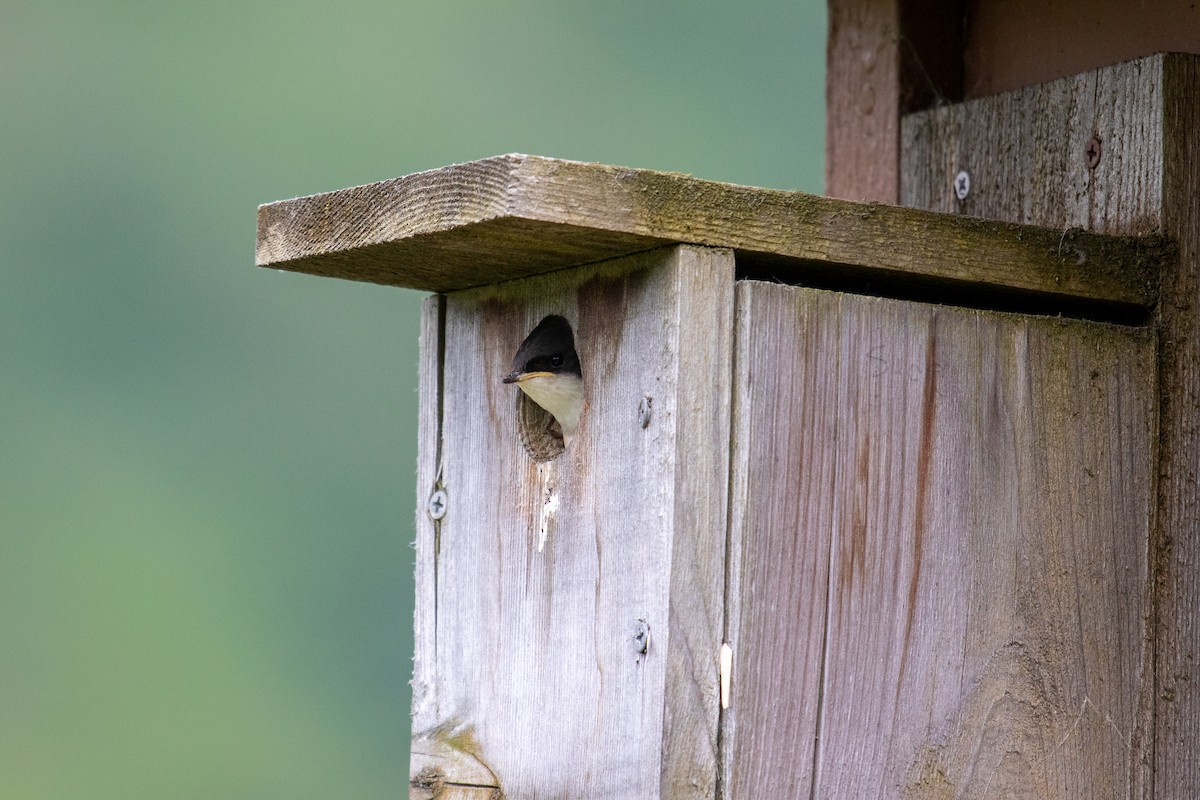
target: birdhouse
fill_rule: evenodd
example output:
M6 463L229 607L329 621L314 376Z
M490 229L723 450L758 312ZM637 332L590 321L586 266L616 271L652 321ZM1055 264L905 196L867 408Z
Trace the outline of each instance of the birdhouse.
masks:
M259 265L426 290L421 329L416 608L411 798L535 798L1192 797L1200 783L1197 587L1200 582L1200 415L1197 257L1200 252L1200 57L1157 55L994 96L929 108L904 108L899 82L879 93L897 144L865 189L838 148L869 148L872 122L831 139L831 186L917 207L866 203L710 182L682 175L518 155L502 156L259 208ZM836 14L831 56L831 129L876 107L838 104L856 65Z

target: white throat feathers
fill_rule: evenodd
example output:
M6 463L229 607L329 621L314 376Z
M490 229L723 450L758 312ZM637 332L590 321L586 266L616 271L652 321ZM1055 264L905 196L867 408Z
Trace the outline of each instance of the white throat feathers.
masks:
M541 373L522 378L517 383L519 388L533 401L552 415L561 427L565 444L569 444L578 427L583 405L583 383L580 376L570 373L561 373L555 374Z

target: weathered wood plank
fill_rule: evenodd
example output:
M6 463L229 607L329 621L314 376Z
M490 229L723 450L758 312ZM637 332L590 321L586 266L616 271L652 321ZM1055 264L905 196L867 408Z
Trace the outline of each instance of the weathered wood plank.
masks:
M808 798L811 791L820 694L836 450L837 368L827 355L836 353L836 327L830 324L839 296L830 292L807 292L799 303L793 290L740 280L736 305L734 432L731 472L728 620L729 640L735 652L732 700L722 719L726 798Z
M894 207L859 204L801 194L703 181L686 176L510 154L361 187L261 206L259 213L258 265L443 292L514 279L679 242L735 249L742 261L765 261L780 279L836 281L841 274L874 276L878 289L890 281L919 282L933 299L947 286L963 285L1138 307L1153 303L1160 249L1135 240L972 220Z
M686 248L679 250L675 275L676 319L667 324L677 326L674 367L678 375L673 415L676 464L668 616L670 649L666 653L660 798L714 798L718 776L719 650L725 619L724 589L726 574L727 497L722 487L728 487L732 381L734 255L728 250ZM645 396L650 425L662 409Z
M826 195L843 199L895 204L899 197L899 122L902 113L962 99L963 83L964 0L829 0L826 84Z
M999 95L904 116L902 123L901 204L918 208L1038 225L1060 230L1080 228L1108 233L1139 235L1161 230L1163 99L1161 89L1162 59L1159 55ZM970 175L970 192L964 200L957 199L953 180L961 170ZM1090 169L1086 150L1093 137L1100 141L1099 162Z
M755 481L745 512L733 511L733 541L740 544L740 583L731 584L729 603L739 605L734 728L726 727L732 797L795 796L815 780L815 797L1125 797L1142 782L1140 695L1150 671L1147 643L1148 532L1151 515L1155 384L1154 335L1144 329L958 309L751 283L738 289L759 339L737 343L737 353L790 353L786 358L739 360L739 386L748 387L733 471L736 498L741 475L774 475L775 480ZM828 574L828 595L812 584ZM819 722L811 719L819 695Z
M847 297L841 308L839 462L834 493L840 502L835 521L818 793L827 797L886 796L900 786L906 795L1082 797L1127 797L1143 766L1135 756L1134 739L1141 734L1138 700L1146 669L1146 583L1154 422L1154 338L1146 331Z
M718 659L723 613L725 498L718 490L727 482L733 257L729 251L682 247L665 249L572 271L450 294L446 299L443 371L442 473L450 501L438 535L434 573L422 572L421 597L435 591L434 614L420 616L421 671L432 683L431 711L414 730L414 753L448 745L462 752L465 771L476 761L508 797L712 798L717 774ZM582 364L587 406L574 440L560 458L538 465L525 454L516 429L514 387L501 384L517 346L543 315L554 312L572 320ZM448 767L443 774L449 783L477 783L461 779ZM649 397L650 418L640 411Z
M452 776L459 784L474 787L459 793L459 797L489 797L479 786L499 786L493 774L475 756L470 731L440 724L436 692L437 676L437 574L441 524L430 512L434 493L444 488L442 477L442 413L445 300L443 296L430 296L423 301L420 332L418 453L415 531L415 591L412 729L425 734L411 741L410 764L410 800L454 797L453 787L446 787L447 776Z
M857 201L896 203L899 191L899 156L898 137L901 93L899 0L840 0L829 3L826 85L826 170L825 191L829 196Z
M1159 474L1158 537L1155 541L1160 571L1157 582L1157 604L1155 796L1163 798L1200 797L1200 530L1200 57L1172 55L1164 59L1163 85L1163 227L1180 244L1180 268L1169 277L1160 308L1161 343L1161 458Z
M1154 764L1153 784L1143 787L1145 797L1200 797L1200 618L1195 601L1200 592L1200 410L1200 206L1200 104L1200 57L1169 54L1152 56L1026 90L909 117L904 120L905 202L940 211L952 207L943 190L949 170L1000 160L981 193L962 207L970 213L1050 226L1071 225L1121 233L1161 231L1177 244L1180 258L1164 272L1163 294L1155 321L1160 334L1160 448L1156 529L1152 541L1155 556L1155 686L1144 691L1142 715L1154 733L1139 743L1143 758ZM1094 135L1102 141L1101 161L1090 173L1080 157L1080 142Z
M427 728L437 724L432 692L436 647L435 632L437 541L440 524L429 515L429 503L433 493L438 489L441 460L441 412L440 401L442 374L441 368L443 309L443 298L432 295L423 301L420 327L418 385L419 405L415 532L415 583L417 594L414 614L416 635L425 637L415 643L416 659L414 663L412 713L415 728Z

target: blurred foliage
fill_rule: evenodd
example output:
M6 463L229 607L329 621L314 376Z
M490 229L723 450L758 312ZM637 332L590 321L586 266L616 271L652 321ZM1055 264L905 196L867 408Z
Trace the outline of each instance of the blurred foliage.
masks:
M824 4L816 2L400 2L9 3L0 35L0 626L0 798L389 798L405 794L411 649L417 293L253 268L255 205L512 151L693 173L700 177L819 193L822 179Z

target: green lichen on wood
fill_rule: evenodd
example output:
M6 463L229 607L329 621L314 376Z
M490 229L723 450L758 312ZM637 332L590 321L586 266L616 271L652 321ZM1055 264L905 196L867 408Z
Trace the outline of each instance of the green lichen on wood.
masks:
M691 176L510 154L347 190L265 206L260 209L258 264L434 291L448 291L588 264L674 243L723 247L751 257L770 258L787 269L816 263L873 274L880 283L902 276L1150 308L1155 300L1162 248L1156 243L1073 230L1059 231L892 206L856 203L804 194L700 180Z

